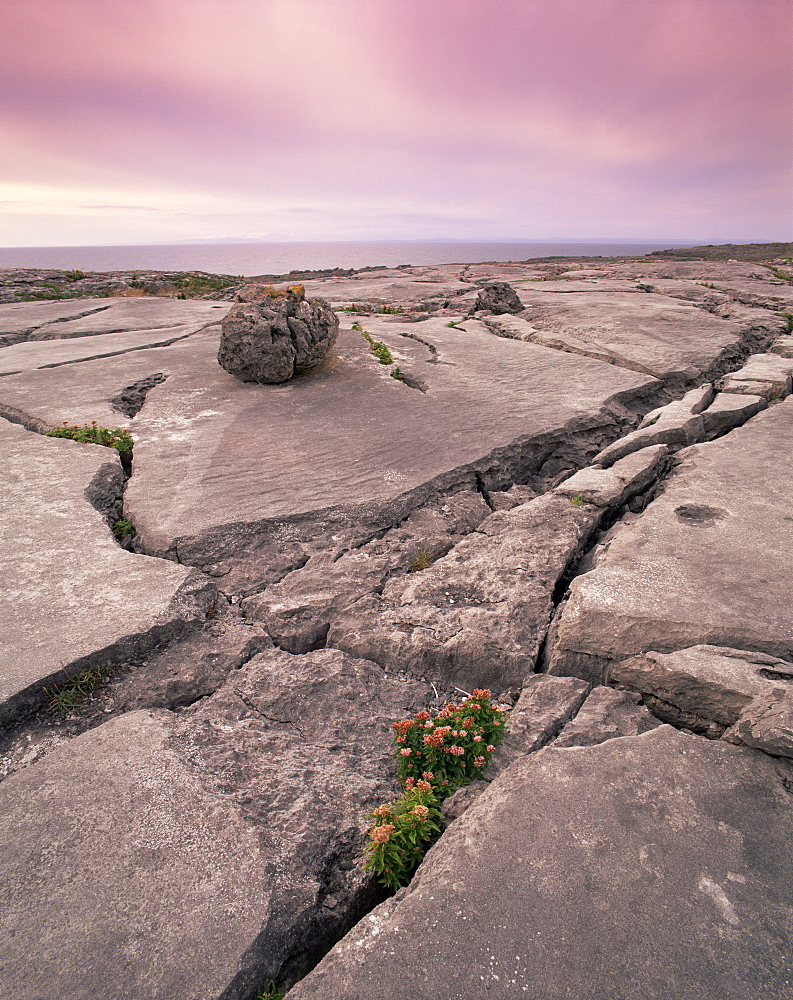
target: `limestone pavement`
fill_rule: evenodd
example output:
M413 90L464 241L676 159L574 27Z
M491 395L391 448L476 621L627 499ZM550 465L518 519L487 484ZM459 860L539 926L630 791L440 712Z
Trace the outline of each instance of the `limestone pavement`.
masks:
M247 1000L269 979L301 998L494 997L752 1000L790 995L793 904L786 850L793 827L793 636L786 599L792 546L790 451L793 422L785 266L651 258L386 269L305 279L306 295L328 298L342 322L335 348L319 368L281 385L242 384L217 365L220 323L235 295L206 302L140 297L0 305L0 436L3 473L4 649L0 667L0 992L11 1000ZM444 803L447 828L408 886L391 899L362 868L368 812L396 795L389 722L487 685L509 713L510 731L486 776ZM41 435L63 421L129 427L135 440L130 477L112 450ZM105 680L61 716L50 705L94 668ZM509 283L512 314L479 309L489 282ZM393 361L381 365L361 332L388 345ZM121 518L135 527L122 548L111 530Z

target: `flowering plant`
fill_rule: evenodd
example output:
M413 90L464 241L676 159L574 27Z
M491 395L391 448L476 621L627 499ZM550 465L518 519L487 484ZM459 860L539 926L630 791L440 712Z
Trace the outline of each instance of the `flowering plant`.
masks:
M374 821L369 831L370 840L367 846L369 857L364 866L364 870L374 870L382 876L381 883L390 888L396 889L407 881L410 874L420 861L427 849L440 833L440 811L437 800L428 782L422 779L414 783L413 779L409 779L409 786L402 797L391 805L381 805L368 817Z
M394 889L406 883L426 851L440 834L440 802L457 789L482 776L492 754L505 735L505 728L501 710L490 702L490 691L477 689L459 705L447 704L433 716L422 710L414 718L392 723L394 734L394 754L404 795L393 804L380 806L368 817L374 822L369 830L368 859L364 867L381 875L381 884Z
M403 787L409 777L424 777L442 799L473 780L481 778L492 754L503 739L504 727L501 710L490 702L490 691L477 689L459 705L447 704L433 717L426 711L419 712L414 718L393 723L391 727L394 732L394 755Z

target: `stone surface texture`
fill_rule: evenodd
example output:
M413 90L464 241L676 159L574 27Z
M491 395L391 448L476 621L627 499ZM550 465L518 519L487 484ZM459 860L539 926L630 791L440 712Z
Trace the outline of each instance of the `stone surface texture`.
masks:
M573 720L568 723L554 743L557 748L595 745L616 738L639 735L658 727L661 723L641 704L639 694L623 691L618 691L606 686L596 686L591 691Z
M223 320L218 359L220 365L241 381L267 384L284 382L319 366L334 345L340 323L327 302L319 299L306 301L303 286L291 286L287 291L247 286L239 295L241 301L232 307Z
M645 734L587 747L543 750L515 762L445 834L429 855L405 894L375 908L292 992L289 999L405 1000L419 996L469 1000L475 990L495 997L594 1000L615 994L637 1000L742 1000L788 996L791 985L790 941L793 913L787 855L791 822L790 769L755 751L683 735L665 726Z
M43 686L86 668L119 661L133 644L151 644L202 619L217 598L215 585L195 569L123 551L116 542L104 517L87 498L111 511L120 498L124 478L116 450L41 436L0 420L0 445L3 471L0 564L5 600L0 632L3 652L0 668L0 723L26 706L48 698Z
M4 846L0 958L5 996L12 1000L59 1000L64 996L95 1000L214 1000L219 996L247 1000L263 979L274 976L288 963L301 972L321 938L340 930L372 888L372 878L361 871L364 815L397 793L391 765L389 722L425 705L433 695L425 685L385 678L377 666L326 649L300 658L275 650L254 657L188 717L135 710L85 735L0 784L0 829Z
M791 464L779 458L793 443L793 405L787 400L769 408L723 438L691 448L665 484L664 490L636 520L617 529L593 570L573 580L569 598L560 615L550 656L552 673L577 675L594 682L602 681L609 663L648 650L667 652L703 643L760 651L787 659L793 658L793 633L787 600L788 562L778 554L793 551L793 528L789 500L793 487Z
M529 997L551 1000L755 1000L790 996L793 896L787 859L793 828L793 636L788 605L793 528L793 406L786 312L793 310L793 267L790 247L704 248L705 255L751 259L587 258L346 270L257 277L249 288L232 276L10 271L0 274L0 431L3 611L0 679L0 997L27 1000L251 1000L269 979L292 999ZM444 832L407 887L391 898L362 867L372 809L398 796L390 723L489 686L509 725L485 775L443 803ZM243 382L217 364L224 316L282 304L276 346L288 382ZM292 377L312 336L298 314L320 298L340 314L338 338L318 366ZM60 422L128 427L135 442L131 462L104 448L41 436ZM490 285L514 290L507 314L479 297ZM89 666L102 681L88 692L74 679ZM122 546L110 531L117 518L132 522ZM383 341L393 360L381 364L370 341ZM92 297L25 302L52 293Z

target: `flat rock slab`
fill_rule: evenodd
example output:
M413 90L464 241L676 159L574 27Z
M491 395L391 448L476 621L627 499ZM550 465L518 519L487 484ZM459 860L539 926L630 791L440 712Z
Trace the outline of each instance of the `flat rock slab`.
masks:
M0 460L3 469L0 565L5 597L0 635L3 652L0 664L0 723L29 702L42 698L41 685L88 667L114 663L133 646L156 642L201 617L217 598L214 584L193 569L127 552L119 548L104 518L85 495L111 506L121 493L123 478L117 452L108 448L37 435L0 420Z
M104 334L53 341L30 341L13 345L0 350L0 375L6 375L43 368L49 368L106 357L113 357L147 348L164 347L193 334L206 325L203 321L198 323Z
M372 877L361 871L367 812L398 793L390 753L390 722L423 707L433 695L425 685L385 677L378 667L326 649L300 658L275 650L260 654L230 676L225 686L190 715L135 710L82 736L0 784L0 839L4 845L0 890L0 990L8 1000L218 1000L248 1000L264 979L303 971L323 939L341 932L372 885Z
M580 341L613 358L615 362L658 377L677 391L692 379L699 379L726 359L736 356L742 340L740 325L711 315L689 304L651 293L578 293L574 295L531 290L524 284L519 290L525 308L524 318L541 332L554 334L562 344L570 337L570 349L578 350Z
M793 802L783 782L791 768L754 751L690 737L663 726L649 733L584 748L546 749L515 762L444 835L427 857L404 895L384 903L360 922L290 994L290 1000L372 1000L429 997L469 1000L473 997L597 1000L613 996L638 1000L740 1000L789 997L793 980L790 958L793 906L788 858L793 825Z
M574 719L566 725L554 743L555 747L575 747L596 745L611 739L640 735L662 725L640 701L640 694L603 686L596 686L589 694Z
M230 571L230 557L258 535L289 543L290 531L300 541L300 519L324 522L323 534L333 534L333 510L344 509L356 524L383 528L383 510L393 504L392 524L404 518L417 503L404 498L417 490L425 500L474 485L477 471L494 489L527 474L553 452L548 442L554 435L574 449L577 435L615 433L619 398L642 398L658 385L648 377L554 351L492 337L475 322L471 330L453 330L438 319L403 327L366 319L365 328L391 348L396 364L426 388L422 392L391 377L390 366L379 364L360 333L349 329L340 332L335 355L315 371L281 386L242 384L216 365L216 344L191 337L190 363L149 394L145 407L131 427L136 437L134 472L125 501L147 551L158 554L176 551L182 560L224 577ZM270 558L259 553L250 558L248 568L222 584L226 593L250 592L268 580L261 571ZM299 553L286 559L286 569L307 558ZM164 358L184 345L162 350Z
M468 690L481 685L497 692L521 688L526 677L531 673L551 615L553 590L575 554L582 549L600 521L601 511L593 506L573 504L569 498L549 493L523 506L494 513L444 557L420 573L389 581L381 595L375 594L352 605L331 623L327 644L393 668L401 668L445 684L457 684Z
M661 493L633 523L618 526L595 568L573 580L569 599L556 624L556 636L551 653L551 674L572 674L597 683L603 680L609 663L649 650L667 652L703 643L764 652L787 659L793 658L793 634L789 606L789 560L782 555L793 550L793 467L787 459L793 445L793 400L774 405L719 440L691 447Z

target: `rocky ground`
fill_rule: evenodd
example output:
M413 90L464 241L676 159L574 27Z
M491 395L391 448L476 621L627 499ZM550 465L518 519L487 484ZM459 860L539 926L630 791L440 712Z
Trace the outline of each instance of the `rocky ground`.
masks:
M793 543L793 266L773 248L748 260L636 258L418 267L284 276L335 307L342 326L332 353L318 369L278 386L239 382L216 363L220 328L239 281L231 276L0 272L0 451L3 471L2 574L6 593L0 677L0 983L8 1000L252 1000L268 980L297 1000L502 997L749 1000L790 997L793 902L788 858L793 819L793 635L787 599ZM390 755L390 721L485 686L509 712L510 732L486 776L446 802L448 826L407 887L390 897L362 867L368 812L399 792ZM62 422L127 428L135 439L131 464L114 450L44 435ZM508 281L519 297L517 313L478 309L484 285ZM362 333L388 345L392 360L381 365Z

